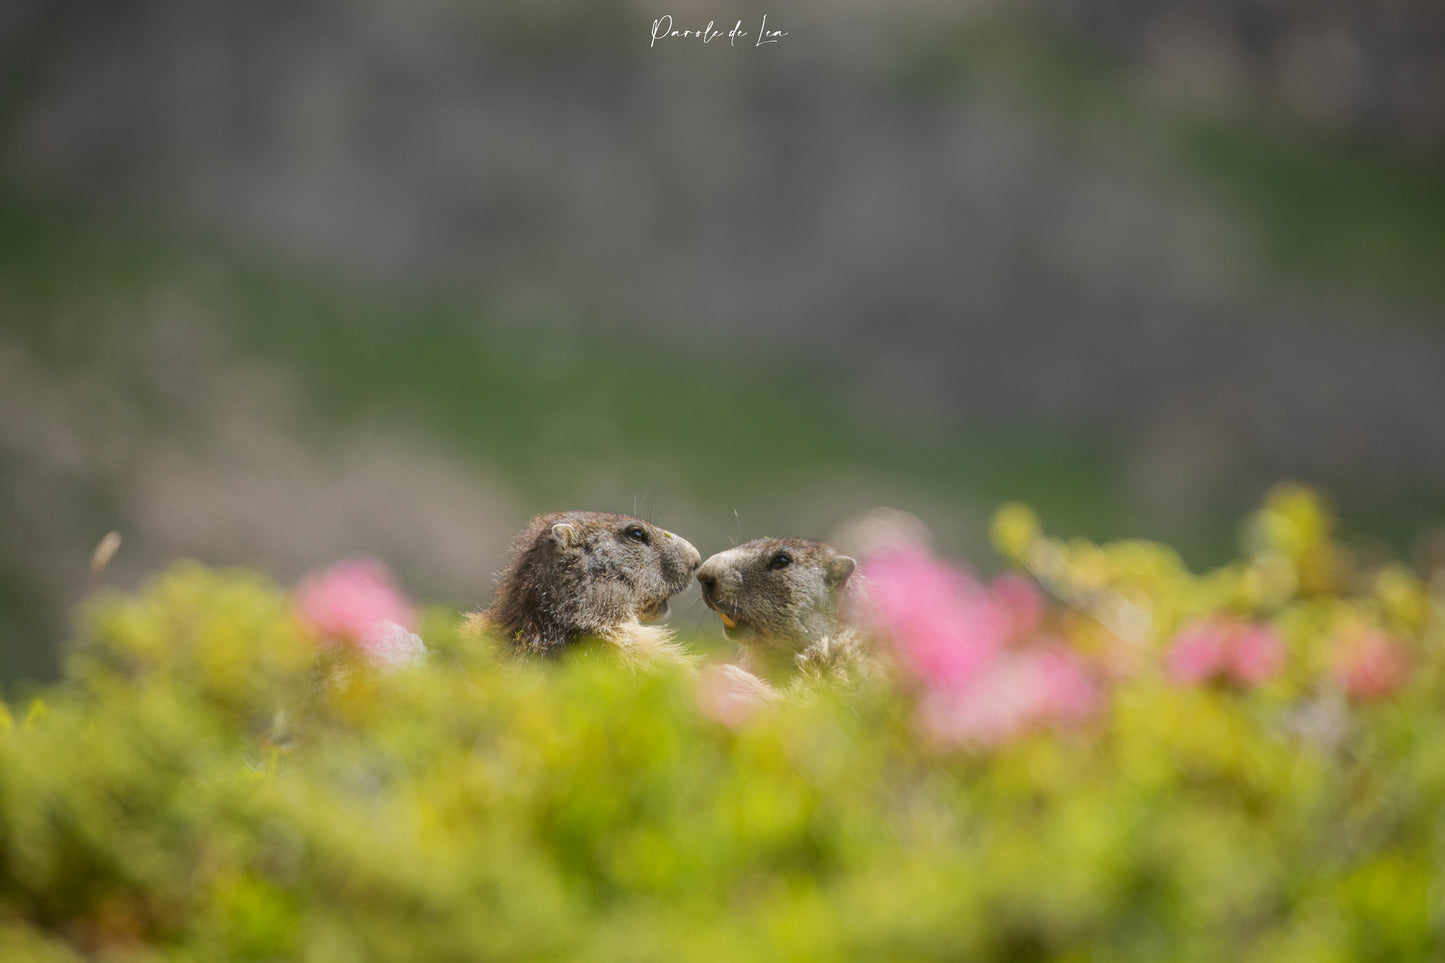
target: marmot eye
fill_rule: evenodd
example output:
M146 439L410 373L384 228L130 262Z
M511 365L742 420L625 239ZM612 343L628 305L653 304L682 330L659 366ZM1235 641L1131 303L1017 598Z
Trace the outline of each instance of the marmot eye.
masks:
M786 553L779 553L772 558L768 564L769 570L778 570L788 567L792 562L792 558Z
M624 530L625 536L634 541L646 544L649 540L647 532L639 526L632 526Z

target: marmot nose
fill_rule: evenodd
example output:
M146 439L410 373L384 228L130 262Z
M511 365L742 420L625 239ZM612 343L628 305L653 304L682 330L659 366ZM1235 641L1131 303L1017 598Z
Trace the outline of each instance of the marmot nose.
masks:
M697 578L705 592L712 593L716 588L716 577L710 572L698 572Z

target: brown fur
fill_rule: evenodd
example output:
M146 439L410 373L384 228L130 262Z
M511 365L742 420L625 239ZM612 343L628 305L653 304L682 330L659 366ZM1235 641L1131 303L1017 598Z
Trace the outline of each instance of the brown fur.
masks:
M685 588L702 560L696 549L684 539L637 518L616 514L575 511L538 515L514 541L510 563L500 576L496 597L490 608L467 616L467 631L493 631L504 636L519 654L548 656L581 639L594 636L612 643L627 664L688 661L665 627L642 625L666 613L668 598Z
M877 675L881 665L866 635L848 623L839 606L861 590L854 560L822 542L799 539L759 539L710 557L697 572L705 603L724 617L725 633L745 650L745 666L756 675L792 687L828 681L857 681Z

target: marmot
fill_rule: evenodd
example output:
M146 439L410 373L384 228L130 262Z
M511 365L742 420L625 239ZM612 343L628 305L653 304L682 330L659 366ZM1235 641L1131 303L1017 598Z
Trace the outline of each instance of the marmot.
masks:
M702 560L698 550L685 539L642 520L619 514L573 511L539 515L514 539L510 563L501 574L494 603L486 610L469 615L466 628L472 631L494 631L505 636L520 655L550 655L585 637L598 637L616 645L626 661L633 663L690 661L665 627L641 625L667 614L669 598L686 588Z
M779 694L765 682L794 685L828 680L855 681L875 676L881 667L866 634L849 624L839 606L861 591L855 576L856 560L819 541L789 538L756 540L710 557L697 572L705 603L720 614L727 636L740 644L746 653L744 665L756 678L746 686L757 696L772 697ZM746 683L741 673L734 673L735 682Z

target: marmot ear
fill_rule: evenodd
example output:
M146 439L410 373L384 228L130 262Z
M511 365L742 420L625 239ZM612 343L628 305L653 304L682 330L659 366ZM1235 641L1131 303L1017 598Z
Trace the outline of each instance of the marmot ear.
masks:
M566 523L558 523L553 525L551 530L554 540L563 547L574 547L579 541L578 533L575 527Z
M854 558L847 556L837 556L830 560L827 566L827 583L836 590L842 588L856 569L856 562Z

